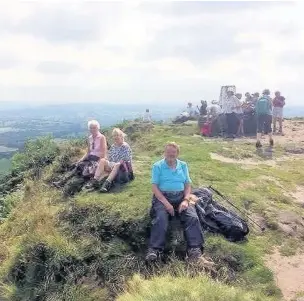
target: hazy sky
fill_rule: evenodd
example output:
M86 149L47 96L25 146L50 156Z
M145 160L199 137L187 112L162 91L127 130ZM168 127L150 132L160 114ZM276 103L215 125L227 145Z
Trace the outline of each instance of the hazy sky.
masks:
M235 84L240 92L251 92L260 91L266 87L272 90L280 89L290 104L302 104L302 91L300 83L300 74L304 75L304 7L302 3L280 2L141 2L132 3L84 1L76 3L60 1L53 2L35 1L28 3L22 1L0 0L0 101L51 102L107 101L112 102L169 102L189 100L197 102L201 99L218 99L221 85Z

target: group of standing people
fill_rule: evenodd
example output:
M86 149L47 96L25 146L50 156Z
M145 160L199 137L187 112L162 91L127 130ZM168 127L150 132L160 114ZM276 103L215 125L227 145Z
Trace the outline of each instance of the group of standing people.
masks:
M213 101L211 106L207 108L209 113L219 119L220 122L224 117L227 128L227 135L232 138L244 135L244 114L249 113L255 113L257 117L257 142L258 140L257 147L260 147L260 134L267 134L271 133L283 135L283 108L285 105L285 99L279 91L275 92L275 97L271 99L269 89L265 89L261 95L257 92L251 95L248 91L245 95L245 100L242 102L242 94L236 93L232 90L228 90L225 100L221 103ZM273 138L270 139L272 146L273 144ZM274 126L272 132L272 121ZM277 129L277 122L279 126Z

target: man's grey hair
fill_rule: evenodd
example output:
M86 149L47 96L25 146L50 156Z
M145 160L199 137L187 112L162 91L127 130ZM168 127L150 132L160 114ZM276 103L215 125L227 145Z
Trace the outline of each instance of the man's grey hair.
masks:
M88 121L88 128L89 130L91 126L95 126L99 129L98 130L100 129L100 125L98 121L96 120L92 120Z

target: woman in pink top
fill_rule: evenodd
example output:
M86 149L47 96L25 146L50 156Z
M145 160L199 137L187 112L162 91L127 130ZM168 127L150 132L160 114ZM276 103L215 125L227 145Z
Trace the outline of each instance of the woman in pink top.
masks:
M95 120L93 120L88 122L88 128L91 134L88 139L88 146L87 153L76 163L80 163L87 160L92 161L96 161L98 162L101 158L105 158L107 154L107 145L105 136L100 133L100 124Z
M107 145L105 136L100 133L100 125L97 120L92 120L88 122L88 128L90 132L90 135L88 139L88 148L86 153L80 160L75 163L75 168L61 180L57 182L53 182L53 186L59 187L63 185L71 178L75 175L80 173L84 176L87 177L95 175L100 159L107 157Z

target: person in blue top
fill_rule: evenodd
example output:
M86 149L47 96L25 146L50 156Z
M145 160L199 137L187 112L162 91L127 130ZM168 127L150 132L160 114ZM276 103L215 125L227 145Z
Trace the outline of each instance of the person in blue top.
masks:
M190 204L191 184L188 167L186 163L178 159L179 151L179 146L173 142L166 144L165 149L164 158L153 165L152 172L152 187L153 195L151 212L152 222L151 234L150 238L149 247L146 257L146 261L151 262L155 261L162 252L165 245L165 240L170 216L178 215L180 217L188 247L187 252L189 259L199 259L202 254L203 235L199 219L194 205Z

